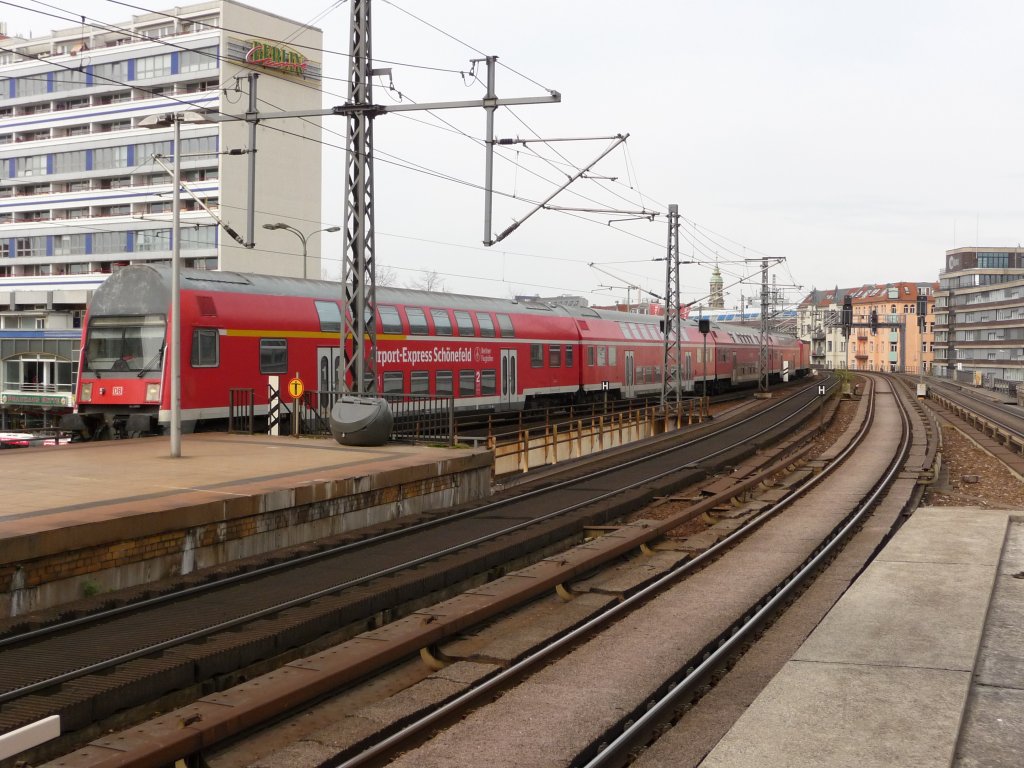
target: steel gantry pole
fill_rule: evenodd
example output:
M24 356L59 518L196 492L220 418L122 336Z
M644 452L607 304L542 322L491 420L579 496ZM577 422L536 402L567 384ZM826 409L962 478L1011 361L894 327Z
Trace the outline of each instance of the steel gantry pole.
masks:
M358 108L372 105L371 0L351 0L349 87L349 104L357 108L348 114L343 253L342 259L343 309L340 359L342 391L353 391L359 394L374 394L377 388L376 365L375 282L373 172L373 110ZM345 347L351 338L351 352Z
M768 258L762 258L761 283L761 303L760 336L759 381L759 391L764 392L768 391L769 375L769 356L770 352L769 345L770 340L768 314L769 316L768 273Z
M677 204L670 204L668 216L668 236L666 266L665 323L663 381L661 405L665 406L672 397L678 404L682 399L681 342L681 319L679 261L679 216Z

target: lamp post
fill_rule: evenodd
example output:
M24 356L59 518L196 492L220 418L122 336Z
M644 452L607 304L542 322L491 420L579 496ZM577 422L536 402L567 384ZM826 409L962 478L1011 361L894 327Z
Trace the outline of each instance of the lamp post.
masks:
M341 230L341 226L334 226L325 228L312 232L307 235L297 228L281 222L264 224L263 228L269 230L285 230L293 233L299 238L302 245L302 256L303 278L307 279L307 242L309 238L316 234L323 232L337 232Z
M180 290L180 205L181 201L180 144L180 126L182 122L197 123L209 122L201 113L190 111L184 111L148 116L139 121L139 126L152 129L173 127L173 191L171 236L172 240L171 309L170 380L170 456L177 459L181 457L181 351Z

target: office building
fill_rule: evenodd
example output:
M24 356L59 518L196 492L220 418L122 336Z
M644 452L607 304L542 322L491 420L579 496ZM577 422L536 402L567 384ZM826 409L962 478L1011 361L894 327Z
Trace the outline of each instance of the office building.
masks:
M92 291L113 271L125 265L167 261L171 259L172 126L146 127L152 116L188 112L180 124L182 266L200 269L320 276L319 238L312 239L304 265L299 240L288 232L266 232L261 224L282 222L304 233L320 229L321 137L320 118L267 120L257 128L255 190L255 248L246 248L229 234L229 229L247 240L249 126L244 121L200 122L199 110L241 116L249 105L250 74L256 74L257 109L270 112L321 108L321 31L229 0L217 0L139 16L102 28L84 24L32 38L0 37L0 360L0 427L36 426L71 408L81 322Z

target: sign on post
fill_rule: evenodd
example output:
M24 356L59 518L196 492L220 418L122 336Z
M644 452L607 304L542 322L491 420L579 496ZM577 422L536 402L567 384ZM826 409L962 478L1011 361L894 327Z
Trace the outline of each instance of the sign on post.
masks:
M821 396L825 395L826 389L825 385L818 385L818 395Z
M296 400L300 399L304 392L304 384L302 380L296 376L289 381L288 386L288 390L291 397Z

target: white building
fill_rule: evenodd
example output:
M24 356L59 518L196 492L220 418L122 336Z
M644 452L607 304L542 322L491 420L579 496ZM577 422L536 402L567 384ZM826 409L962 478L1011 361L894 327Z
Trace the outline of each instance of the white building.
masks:
M139 16L107 28L80 26L29 39L0 37L0 404L1 427L22 413L70 407L82 315L92 291L109 274L123 265L170 260L173 179L154 156L161 155L168 170L173 162L172 127L149 129L141 121L152 115L211 108L225 114L242 115L248 107L248 73L257 73L258 110L270 112L321 108L321 31L229 0L218 0ZM262 224L282 222L307 234L320 228L321 157L319 118L265 121L256 131L255 248L242 247L203 206L245 238L248 185L248 155L225 153L248 149L248 125L242 121L181 124L182 212L181 254L184 267L319 277L319 238L311 239L305 265L295 233L263 230Z

